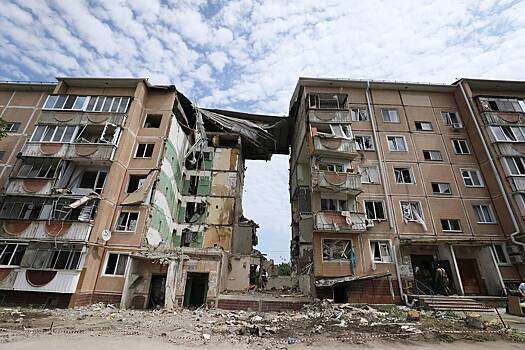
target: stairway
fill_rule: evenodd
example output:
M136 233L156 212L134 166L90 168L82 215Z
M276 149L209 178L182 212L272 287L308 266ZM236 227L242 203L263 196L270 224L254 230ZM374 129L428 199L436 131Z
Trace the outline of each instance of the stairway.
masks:
M479 302L471 298L460 296L427 296L421 295L417 297L419 306L425 309L436 311L452 311L475 312L493 312L494 309L486 306Z

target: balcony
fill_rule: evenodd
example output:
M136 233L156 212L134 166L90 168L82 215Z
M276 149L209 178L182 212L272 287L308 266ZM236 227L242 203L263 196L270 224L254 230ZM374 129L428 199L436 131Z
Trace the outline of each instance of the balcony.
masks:
M312 173L312 185L313 189L322 191L325 190L331 192L340 192L352 195L358 195L361 191L361 175L359 174L343 172L336 172L319 170Z
M339 211L323 211L315 213L314 229L318 231L333 232L340 232L357 233L364 232L367 227L367 223L365 219L365 215L362 213Z
M525 143L521 142L522 143L514 142L498 142L494 144L495 148L496 151L499 156L511 156L524 157L525 155Z
M332 110L314 109L310 109L308 113L309 115L309 119L310 123L350 123L351 119L350 114L348 110Z
M37 143L27 142L22 149L21 155L25 157L52 157L70 159L84 159L106 161L113 159L114 151L116 149L116 145L108 143L74 143L70 144L62 143Z
M484 111L486 112L481 112L481 116L483 121L485 125L498 125L519 126L525 126L525 114L518 112L488 112Z
M66 241L70 242L73 241L84 242L88 240L92 227L92 225L87 222L50 221L22 220L16 220L2 219L2 224L0 228L0 238L48 241Z
M74 270L40 270L19 268L11 271L10 274L16 274L14 280L13 289L20 291L46 292L57 293L74 293L78 283L80 275L80 271Z
M46 110L42 110L37 123L46 124L55 124L76 126L77 125L89 125L93 124L97 125L112 124L118 126L122 126L127 116L126 114L118 113L90 113L79 111L68 111Z
M318 155L323 155L346 158L347 159L354 159L358 154L356 150L356 144L354 140L345 138L330 136L324 136L318 135L313 136L313 154Z
M53 186L54 179L33 179L11 178L8 183L5 193L8 195L26 194L31 195L47 195L51 194Z

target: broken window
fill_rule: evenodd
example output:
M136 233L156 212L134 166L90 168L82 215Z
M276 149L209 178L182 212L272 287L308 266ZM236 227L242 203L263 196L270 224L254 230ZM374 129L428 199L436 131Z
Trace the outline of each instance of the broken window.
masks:
M355 136L356 148L358 150L364 151L365 150L374 150L374 145L373 140L371 135L357 135L359 136Z
M309 108L330 109L343 109L345 108L348 95L344 94L337 94L323 93L321 94L309 94L308 96L309 104Z
M352 241L348 239L349 240L322 239L323 253L323 261L347 261L351 259L354 254L352 246Z
M38 178L51 179L55 177L57 168L60 161L60 159L54 158L24 158L16 174L16 177L27 178Z
M422 220L422 211L420 203L415 201L402 201L400 202L403 218L406 221L417 221Z
M352 108L351 111L351 120L355 122L362 121L367 121L368 119L368 111L364 108Z
M82 176L80 183L77 188L93 189L93 191L100 194L102 191L105 181L107 175L107 171L85 171Z
M370 220L385 220L385 215L382 201L364 201L365 211L365 217Z
M423 153L424 159L427 160L437 161L441 161L443 160L441 152L436 150L424 150Z
M456 127L460 127L462 126L461 121L458 116L456 112L441 112L441 114L444 125L447 125Z
M53 202L52 207L51 219L60 221L64 220L73 221L79 221L86 222L91 220L94 218L95 210L95 204L89 204L83 205L73 208L71 206L75 201L68 199L58 199Z
M336 199L326 198L322 198L321 201L321 210L324 211L347 211L348 209L348 204L347 200Z
M483 183L481 179L481 176L478 170L476 170L460 169L461 172L465 186L468 187L483 187Z
M389 241L384 240L386 241L370 241L370 245L374 262L383 263L389 263L393 262L393 259L391 254L390 245Z
M128 254L116 253L109 253L106 260L106 265L104 271L104 275L123 276L125 273L128 258Z
M451 194L450 185L449 183L432 183L432 189L434 194Z
M298 189L299 211L300 213L304 213L307 214L312 212L311 207L311 195L310 188L304 187L302 187Z
M430 122L416 121L415 124L416 130L421 131L431 131L433 130L432 125L432 123Z
M493 111L516 112L521 112L525 111L525 101L523 100L502 98L479 98L485 110Z
M20 127L21 123L19 122L6 122L4 128L5 132L13 132L13 133L18 131Z
M395 180L397 184L413 184L414 182L410 168L394 168L394 170Z
M33 261L31 262L30 267L36 269L72 270L78 270L81 256L81 248L68 248L62 247L57 249L53 248L39 248L34 255Z
M155 144L150 144L140 143L142 144L138 144L135 156L137 158L150 158L152 157Z
M23 244L17 243L0 243L0 266L19 266L21 262L23 256L28 245L24 243Z
M330 164L324 163L320 163L319 166L319 170L334 172L343 172L344 170L344 168L342 164L333 164L335 163Z
M505 265L510 263L508 255L506 251L506 245L503 243L493 243L491 247L495 257L498 264L499 265Z
M120 133L120 128L115 125L110 123L106 123L105 125L88 125L84 126L80 132L75 140L76 143L104 143L117 144Z
M136 229L138 221L139 213L137 212L121 212L119 216L117 221L116 230L121 231L134 232Z
M162 115L158 114L147 114L145 120L144 124L144 128L160 128L161 123L162 119Z
M184 229L182 232L180 247L191 247L192 243L196 243L198 240L198 232L187 229Z
M396 109L381 109L382 114L383 118L383 121L387 123L400 123L400 118L399 111Z
M37 125L31 137L30 142L38 142L45 143L43 142L56 143L72 143L77 133L78 127L76 126L68 126L46 125Z
M362 166L360 167L361 179L362 183L380 183L379 171L377 166Z
M132 193L136 191L142 187L145 182L147 175L129 175L128 185L126 191L126 193Z
M402 152L407 151L407 147L405 139L403 136L387 136L387 140L388 146L390 151L398 152Z
M445 231L461 231L460 220L456 219L441 219L440 222L441 222L442 230Z
M187 202L186 205L185 218L185 222L188 223L197 223L206 212L206 203L202 202Z
M8 198L2 205L0 212L0 218L7 219L38 219L43 206L44 200L29 199L23 198Z

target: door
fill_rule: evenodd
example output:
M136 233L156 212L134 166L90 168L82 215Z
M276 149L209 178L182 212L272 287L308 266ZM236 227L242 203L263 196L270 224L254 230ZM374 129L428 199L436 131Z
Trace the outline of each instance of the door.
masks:
M476 259L457 259L457 264L463 286L464 291L465 295L480 295L482 290L481 285L481 281L480 274L478 268Z
M348 303L346 289L345 285L337 285L333 287L333 298L335 303Z
M166 275L152 275L150 287L150 291L148 304L148 308L156 309L157 308L163 308L165 304L165 295Z
M184 301L183 306L188 307L199 307L205 304L207 295L208 287L208 273L192 273L187 273L187 277L184 296Z
M411 259L415 282L415 290L416 294L422 294L431 295L435 294L434 281L435 262L433 255L424 255L412 254Z

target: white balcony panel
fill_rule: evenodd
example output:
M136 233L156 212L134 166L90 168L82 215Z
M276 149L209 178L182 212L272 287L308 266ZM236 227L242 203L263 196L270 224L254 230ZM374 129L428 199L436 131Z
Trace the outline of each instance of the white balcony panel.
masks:
M15 280L14 286L14 290L27 291L41 292L64 293L74 293L76 289L80 275L80 271L58 271L53 279L48 283L42 286L34 286L30 284L27 280L26 275L26 269L19 270Z

